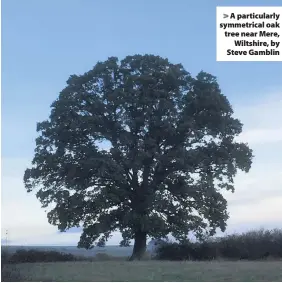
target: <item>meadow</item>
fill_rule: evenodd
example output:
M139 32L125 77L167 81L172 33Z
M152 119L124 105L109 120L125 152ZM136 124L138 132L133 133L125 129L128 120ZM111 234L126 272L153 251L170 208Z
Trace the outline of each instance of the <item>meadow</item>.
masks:
M118 261L76 262L36 263L29 263L10 265L3 267L6 274L10 273L14 276L5 281L55 281L70 282L81 281L136 281L204 281L268 281L277 282L282 281L282 261L235 261L231 262L225 261L195 262L180 262L158 261L148 260L150 261L129 262L122 260Z
M73 247L21 247L2 247L1 257L2 271L2 281L61 281L65 282L86 281L214 281L274 281L278 282L282 281L282 229L261 230L231 235L216 239L212 239L202 242L173 243L169 242L161 245L153 256L152 251L148 249L143 260L131 262L126 260L132 251L132 247L124 248L116 246L108 246L87 251Z

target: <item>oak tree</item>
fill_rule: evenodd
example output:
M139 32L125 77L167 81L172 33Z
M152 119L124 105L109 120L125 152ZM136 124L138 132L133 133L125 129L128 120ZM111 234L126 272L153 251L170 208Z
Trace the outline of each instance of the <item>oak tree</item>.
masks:
M248 173L252 162L252 152L246 143L237 142L236 137L242 132L242 123L234 117L232 107L226 97L222 94L215 77L202 71L194 78L181 64L172 64L166 59L152 55L136 55L127 57L120 61L114 56L103 62L99 62L88 72L82 75L72 75L56 101L51 106L51 113L48 119L37 125L38 136L32 166L25 171L24 180L27 192L36 191L36 195L43 207L49 208L48 221L62 231L75 227L84 227L77 247L89 249L96 244L104 245L114 231L120 231L123 239L121 245L126 246L134 239L132 259L140 259L146 250L146 237L161 238L170 234L180 241L187 239L188 232L193 232L197 237L214 234L217 228L225 230L228 217L227 202L222 193L222 189L234 191L233 179L238 169Z

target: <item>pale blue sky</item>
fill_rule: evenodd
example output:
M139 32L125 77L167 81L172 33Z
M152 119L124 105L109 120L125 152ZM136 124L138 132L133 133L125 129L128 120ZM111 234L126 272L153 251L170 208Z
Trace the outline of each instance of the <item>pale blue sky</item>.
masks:
M73 0L2 0L2 172L2 223L19 232L23 237L12 239L19 243L25 242L30 232L41 224L47 232L34 240L44 243L50 239L49 232L54 236L54 228L45 223L46 217L35 197L27 195L22 184L22 176L33 155L36 123L48 117L50 110L49 106L65 85L70 74L87 72L99 60L104 60L111 56L122 58L128 55L150 53L166 57L173 63L182 63L188 71L195 75L202 69L217 76L223 92L235 106L236 115L245 123L244 141L249 141L255 150L256 157L253 171L247 176L243 175L238 182L238 194L231 197L237 204L230 207L233 219L230 227L236 228L244 224L244 213L240 219L238 203L244 204L243 197L252 185L257 193L257 184L260 184L263 196L251 194L248 198L258 209L262 206L257 199L265 199L265 194L277 202L277 197L264 190L269 181L275 182L272 187L275 192L282 191L281 165L282 140L281 133L282 115L280 110L282 94L282 62L216 62L216 25L215 21L217 5L239 6L258 5L276 6L281 5L281 0L273 1L253 1L179 0L173 1L163 0L123 1ZM273 220L275 224L279 222L275 211L271 213L264 213L264 220L260 222L250 218L248 223L260 223L255 225L265 225ZM14 208L22 209L22 219L12 227L8 220L9 214ZM269 201L269 207L275 208L274 202ZM265 173L265 164L268 164L269 173ZM75 244L75 239L62 241L70 241ZM247 206L239 208L244 211ZM53 242L59 239L53 238Z

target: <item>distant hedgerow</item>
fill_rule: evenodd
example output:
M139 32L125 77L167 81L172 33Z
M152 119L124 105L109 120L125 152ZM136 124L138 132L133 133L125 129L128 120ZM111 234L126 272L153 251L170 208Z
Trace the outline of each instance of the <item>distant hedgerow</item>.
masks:
M9 258L9 263L25 263L42 262L46 262L73 261L77 260L75 256L71 254L67 254L55 251L43 251L32 249L29 250L19 249Z
M196 243L188 242L183 244L177 243L170 243L168 242L159 246L156 250L156 254L155 259L164 260L209 260L216 259L245 260L258 260L270 258L276 258L274 259L282 258L282 229L266 230L262 229L260 230L247 232L240 235L236 234L223 237L216 239L209 239L205 241Z

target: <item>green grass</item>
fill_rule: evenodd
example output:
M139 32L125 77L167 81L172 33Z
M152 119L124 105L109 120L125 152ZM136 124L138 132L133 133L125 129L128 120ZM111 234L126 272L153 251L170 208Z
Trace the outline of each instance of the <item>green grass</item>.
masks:
M282 281L282 261L269 261L251 262L245 261L231 262L225 261L203 262L174 262L146 261L136 262L114 261L98 262L82 262L30 263L6 265L3 272L10 272L11 269L18 270L17 276L24 278L28 281Z

